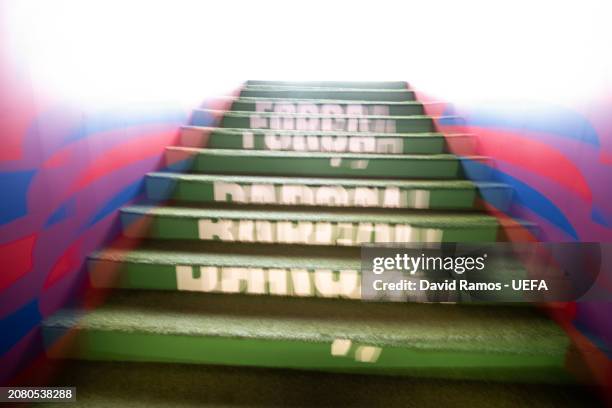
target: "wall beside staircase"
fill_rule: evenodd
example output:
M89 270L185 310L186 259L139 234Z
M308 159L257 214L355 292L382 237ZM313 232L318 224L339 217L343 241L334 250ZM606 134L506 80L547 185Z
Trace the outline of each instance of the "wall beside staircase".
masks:
M521 98L500 98L492 88L486 101L461 104L447 104L440 108L440 115L457 115L452 119L441 121L440 126L445 132L464 131L475 135L477 153L493 158L495 165L493 176L495 180L512 186L514 193L513 203L509 210L499 212L507 217L532 221L540 227L538 239L551 242L575 241L580 242L610 242L612 238L612 190L609 186L609 178L612 173L612 117L608 114L612 109L612 83L603 76L596 91L578 98L548 98L544 95ZM600 347L608 357L612 356L612 326L609 322L612 304L604 302L593 303L581 302L573 306L567 317L579 331ZM603 255L600 270L612 270L612 260Z
M446 130L460 125L477 136L479 153L495 158L498 179L513 185L517 195L511 214L537 222L542 228L541 238L547 241L604 241L612 239L612 191L607 187L606 176L612 168L612 118L604 113L610 111L612 101L609 97L612 85L597 95L593 95L593 100L564 105L556 102L528 101L507 102L503 101L471 106L449 106L443 113L449 115L459 115L460 119L441 122Z
M84 105L65 100L64 96L48 92L31 79L28 67L16 57L8 33L0 33L0 219L0 382L41 352L38 325L43 318L75 296L84 286L84 274L80 273L85 256L101 246L119 232L116 209L140 196L143 174L158 168L163 149L174 142L178 125L186 121L188 113L182 106L170 103L136 103L98 106Z

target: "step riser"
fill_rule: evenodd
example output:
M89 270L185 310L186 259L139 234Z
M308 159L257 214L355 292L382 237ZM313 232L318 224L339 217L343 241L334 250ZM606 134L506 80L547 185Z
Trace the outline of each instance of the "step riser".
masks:
M300 90L292 89L243 89L240 94L240 97L255 97L278 98L313 99L348 100L385 102L386 101L394 102L401 101L415 101L415 94L411 91L370 91L350 90L350 91L327 89L329 90L309 89L311 90L304 89Z
M427 117L394 119L375 119L352 117L329 117L325 118L313 117L297 117L293 115L262 115L255 113L251 115L241 117L224 115L219 127L231 128L254 129L287 130L310 131L314 132L323 131L395 133L408 133L435 132L435 127L432 119ZM192 118L192 125L204 127L207 123L196 114Z
M188 147L203 147L225 149L265 150L280 151L301 151L347 153L409 154L439 154L444 152L445 142L443 137L427 136L403 137L396 137L377 135L337 135L320 133L296 134L274 131L259 131L250 129L242 132L225 133L221 131L211 131L194 128L182 128L181 133L181 145Z
M334 266L311 259L308 267L287 261L272 260L257 262L232 259L231 261L212 261L218 263L194 264L186 260L172 264L168 259L156 260L150 259L141 263L128 260L128 254L125 262L94 259L87 260L91 287L102 289L114 288L123 289L160 290L226 294L230 295L241 294L245 295L349 299L361 299L361 273L359 260L336 262ZM472 299L498 301L523 301L523 296L508 288L495 294L465 292L460 289L450 289L433 293L422 291L405 292L400 297L384 299L388 301L421 302L468 302ZM507 282L509 286L513 279L518 280L527 279L529 274L523 269L513 270L502 262L491 270L490 281ZM406 280L428 279L438 279L433 275L422 273L415 276L405 275ZM371 299L370 295L366 295L366 299Z
M236 111L244 111L264 113L295 114L354 115L369 116L369 115L392 116L400 116L423 115L425 110L421 104L400 105L337 103L329 103L287 102L282 102L260 101L255 102L247 101L236 101L231 105L231 110Z
M254 267L242 265L170 265L138 263L121 263L96 260L88 260L90 280L94 288L110 288L187 291L213 293L263 295L305 297L317 297L351 299L359 299L361 295L361 276L358 268L337 270L325 268L294 268L271 265L267 267Z
M454 158L423 159L408 156L406 159L392 158L387 159L381 158L372 159L364 158L312 157L278 156L225 156L202 153L197 154L180 150L167 149L166 154L168 168L179 170L189 170L193 172L216 174L237 174L291 176L352 177L399 178L448 179L456 179L461 177L461 171L459 161Z
M277 86L281 87L285 86L300 87L312 87L335 88L370 89L404 89L408 88L408 83L404 81L323 81L278 81L256 80L250 80L246 82L246 86Z
M243 219L179 217L130 213L123 210L121 216L124 233L127 237L134 238L146 237L150 238L203 240L207 241L296 244L305 245L321 245L358 246L369 243L451 242L491 242L496 240L498 229L497 225L456 226L448 228L444 226L420 227L407 224L393 224L364 222L328 222L280 220Z
M154 200L174 200L206 203L219 202L249 204L298 205L332 207L377 207L419 209L473 209L476 196L476 188L456 189L421 189L390 187L361 187L337 185L333 186L309 185L293 183L287 184L236 183L219 181L196 181L176 180L160 177L146 177L146 189L148 197ZM399 200L389 200L385 197L399 195Z
M58 349L48 348L48 355L53 358L72 358L92 360L168 362L303 369L323 371L340 371L385 374L400 374L446 378L529 381L553 381L566 378L563 371L563 361L557 356L499 353L486 353L437 350L433 351L407 347L382 347L341 339L323 339L319 342L276 339L263 340L259 339L222 337L203 337L183 335L141 333L137 332L91 331L76 329L73 334L71 349ZM62 329L47 327L42 331L46 344L63 334Z

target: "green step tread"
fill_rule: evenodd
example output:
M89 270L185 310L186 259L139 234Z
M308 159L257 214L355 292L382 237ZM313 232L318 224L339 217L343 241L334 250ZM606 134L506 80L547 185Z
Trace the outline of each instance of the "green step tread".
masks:
M287 296L361 299L361 261L359 248L354 248L310 247L289 248L280 244L272 254L260 245L221 245L215 242L203 244L196 241L181 242L148 240L135 250L117 247L97 251L88 257L88 269L91 285L96 288L119 288L194 291L216 293ZM496 257L487 261L487 268L485 272L471 276L474 281L510 283L514 279L527 279L527 273L521 263L513 257L501 258ZM522 301L522 295L509 289L496 293L454 290L442 293L448 301L461 302ZM406 293L406 301L427 301L426 293ZM438 280L440 275L423 273L412 277ZM260 282L276 282L280 285L274 291ZM330 284L330 279L340 279L344 275L343 285ZM271 272L285 277L281 284L272 276Z
M460 158L452 154L434 154L422 155L388 154L343 153L329 152L307 152L285 151L252 150L246 149L217 149L171 146L166 149L169 150L180 151L205 154L211 156L231 156L254 157L304 158L335 158L361 160L359 159L370 160L380 159L389 160L419 160L423 161L444 160L457 161L462 159L479 160L487 159L482 156L464 156Z
M439 132L394 133L360 132L336 131L318 131L286 130L278 130L242 128L212 127L184 125L181 129L194 129L198 130L216 132L224 134L241 135L246 131L265 133L273 132L278 135L303 135L305 136L315 134L325 136L347 136L364 137L403 138L417 138L421 139L436 138L447 138L474 137L470 134L450 134L446 135Z
M492 182L473 182L469 180L426 180L366 179L334 178L283 177L249 176L202 174L193 174L162 172L152 172L147 175L153 177L170 178L176 180L199 182L210 182L219 181L243 184L250 183L293 185L298 184L303 185L316 186L333 185L369 187L377 187L382 188L391 186L395 186L403 188L426 189L440 189L459 190L481 188L508 188L508 184Z
M487 214L475 213L432 212L424 211L403 211L399 213L374 209L347 210L341 209L335 211L327 208L323 211L317 209L299 208L292 211L286 208L282 210L270 210L224 209L200 207L168 206L153 206L135 205L121 208L121 212L143 215L163 216L177 218L218 218L238 220L243 219L283 221L300 221L350 223L370 222L374 223L405 224L427 227L445 226L449 228L460 227L498 227L498 222L496 218Z
M248 97L240 96L238 97L229 97L234 102L247 102L252 103L261 101L262 102L285 103L297 103L320 104L339 104L362 105L379 105L402 106L425 105L426 103L419 101L383 101L361 100L326 99L289 98L267 97Z
M301 340L313 342L328 342L340 337L377 346L405 346L421 350L452 350L485 353L510 353L519 356L563 356L570 342L563 331L553 322L534 310L507 306L492 307L488 306L440 304L345 302L321 299L255 298L237 295L230 300L225 296L201 294L148 291L119 291L112 294L105 304L90 312L74 309L63 309L45 320L44 327L155 333L266 339Z
M398 101L415 100L415 94L413 91L400 89L393 90L341 88L284 88L256 87L247 87L240 91L240 97L273 97L307 99L334 99L353 100Z
M196 126L182 126L181 131L180 145L187 147L206 147L218 149L236 149L290 151L320 151L393 154L439 154L445 151L446 143L468 143L472 141L473 135L467 134L454 134L444 135L430 132L416 133L347 132L343 131L313 131L279 130L244 128L220 128Z
M326 247L304 248L294 248L280 247L273 253L253 244L245 245L236 244L230 245L213 242L170 242L150 241L141 244L137 249L108 248L95 252L88 257L92 260L125 263L168 265L204 265L227 266L273 267L284 268L292 267L299 268L329 268L334 270L361 269L360 250L356 248L330 248Z
M148 197L155 200L164 200L171 199L181 201L208 202L238 202L246 204L260 201L258 190L263 186L274 186L274 204L294 205L298 203L302 205L318 206L355 207L390 207L397 204L398 208L441 209L475 209L478 191L484 191L488 194L495 192L508 196L509 186L501 183L476 183L466 180L405 180L322 178L243 176L203 174L168 173L153 172L146 175L146 187ZM395 203L385 203L384 197L398 192L400 199ZM376 201L368 202L365 197L376 194Z
M221 119L220 127L241 128L286 129L320 130L336 130L362 132L366 133L373 132L390 132L394 133L415 132L431 132L435 131L434 119L430 116L424 115L399 116L379 115L315 114L236 111L225 111L206 109L195 109L192 114L191 125L202 125L207 124L205 118L213 116ZM447 119L451 116L445 116L438 119Z
M248 84L241 89L244 90L318 90L341 91L357 91L366 93L382 91L392 93L396 92L411 91L410 89L404 88L374 88L344 87L309 86L291 85L284 85Z
M410 138L419 139L440 138L444 139L448 137L472 137L468 134L452 135L444 135L438 132L397 133L382 133L370 132L365 134L361 132L329 131L320 130L322 131L311 132L304 130L251 129L249 128L220 128L201 126L188 126L181 126L182 129L195 129L205 131L218 132L222 134L235 135L241 135L246 131L251 132L268 133L272 132L278 135L310 135L314 134L324 136L351 136L362 137L366 136L371 137L387 137Z
M285 81L263 80L247 80L244 86L298 86L332 88L340 88L379 89L383 88L388 89L406 89L409 84L405 81Z
M166 163L172 170L205 173L238 174L319 177L346 177L452 179L463 178L461 160L487 160L474 156L460 158L454 155L446 154L409 155L395 154L280 151L273 150L223 149L208 149L172 146L166 148Z
M290 151L322 151L395 154L438 154L444 152L446 139L442 135L436 134L427 134L423 136L417 133L407 134L392 134L348 132L331 132L321 131L314 132L269 130L245 128L244 129L228 128L182 127L181 132L180 144L187 147L203 147L229 149L236 149Z
M209 109L195 109L195 111L207 112L217 114L221 114L226 117L231 118L249 118L253 115L257 115L263 117L274 117L317 118L344 118L349 119L353 118L358 119L367 119L374 120L378 119L383 120L433 120L432 116L426 115L392 116L382 115L353 115L343 114L339 115L327 114L278 113L272 112L233 111L224 111ZM448 116L442 117L447 118Z
M300 248L289 249L283 246L278 246L272 255L269 250L256 245L227 245L219 246L217 242L204 242L205 244L187 241L183 244L170 240L164 245L160 245L159 241L150 241L136 249L109 248L92 254L88 258L88 267L90 282L94 288L131 288L136 289L179 290L236 293L218 282L213 286L202 286L203 278L201 267L209 268L203 272L209 277L230 273L233 268L261 268L262 272L271 270L287 274L292 270L307 271L307 282L302 281L302 289L297 293L293 284L286 286L283 290L259 293L264 294L290 296L322 296L315 287L314 274L318 271L359 271L361 264L357 247L352 251L333 251L329 247L307 252ZM351 282L354 288L349 293L344 290L326 293L327 297L348 297L357 298L359 295L357 275L353 275ZM239 283L239 293L249 293L247 282Z
M167 206L163 207L137 206L123 207L120 212L124 235L128 237L142 237L166 239L197 239L233 242L286 243L309 245L339 245L358 246L367 243L444 242L493 242L501 239L498 219L491 216L477 213L459 212L408 211L396 212L371 208L357 210L329 207L322 211L316 207L269 206L267 210L238 208L228 209L225 203L192 207Z
M369 115L381 115L397 117L405 116L422 115L426 113L423 105L415 101L410 101L413 103L397 103L393 104L377 103L379 104L367 103L360 104L352 101L327 100L312 100L308 102L304 100L276 99L272 98L254 100L245 98L238 98L231 103L230 111L267 112L272 112L276 113L285 112L289 110L294 111L298 114L317 114L321 113L334 114L347 114L368 116Z
M279 244L272 254L264 244L242 243L230 243L195 241L172 241L146 240L130 247L112 246L96 251L89 255L88 259L112 262L129 263L171 265L183 264L190 265L250 266L255 267L275 267L284 268L291 267L312 269L317 268L330 268L335 270L348 269L361 269L361 249L353 247L334 247L326 246L310 247L304 246L298 247ZM496 268L501 268L505 270L513 270L524 269L518 258L494 258L488 261L489 273L497 274Z
M409 407L432 408L454 406L478 408L483 407L514 408L518 406L532 408L555 407L597 407L602 405L588 388L566 385L502 383L342 374L256 368L177 364L122 362L96 362L72 361L61 363L61 371L50 385L57 386L73 385L77 387L77 400L70 403L69 407L114 408L166 408L170 406L184 408L206 407L287 406L296 407L311 406ZM66 407L64 402L39 402L36 406L53 407Z
M171 241L167 242L151 240L139 244L137 248L130 249L115 247L109 247L92 253L88 258L89 260L122 263L168 265L202 265L283 268L328 269L338 271L346 269L361 270L361 254L359 248L343 247L291 247L280 245L273 254L261 245L236 243L229 245L225 243L213 242L185 241ZM515 258L495 258L488 262L488 273L498 275L505 273L497 270L516 272L524 269L519 260Z
M90 312L74 309L62 309L43 322L43 335L48 346L66 330L75 329L77 346L53 356L92 359L163 361L297 368L379 372L384 373L426 373L429 368L440 370L436 375L453 375L453 370L475 370L474 375L494 372L506 379L520 370L524 378L552 381L567 381L563 367L569 340L560 328L535 310L526 308L465 305L344 302L336 300L233 296L230 302L226 295L213 295L198 293L123 290L113 294L104 305ZM352 347L378 348L379 354L374 361L358 361L345 354L341 357L331 354L331 345L338 340L350 340Z

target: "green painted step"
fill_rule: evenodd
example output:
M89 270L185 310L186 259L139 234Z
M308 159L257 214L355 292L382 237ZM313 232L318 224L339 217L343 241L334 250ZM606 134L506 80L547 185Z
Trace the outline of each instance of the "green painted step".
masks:
M232 244L213 242L187 241L153 241L131 250L120 248L108 248L92 254L88 260L89 277L93 287L100 288L147 289L215 292L232 294L241 293L268 295L349 298L359 299L361 293L360 284L360 252L358 248L300 247L279 246L273 255L265 246L252 244Z
M248 150L203 149L180 147L167 147L166 152L166 162L168 167L174 170L216 174L239 174L318 177L361 177L384 178L454 179L463 177L460 159L453 155L442 154L438 155L355 154L351 153L299 152Z
M290 98L303 99L325 99L348 100L385 101L411 101L415 100L415 95L413 91L401 89L369 89L347 88L318 88L314 87L310 88L278 87L279 88L260 86L249 86L242 89L239 96L244 97Z
M216 242L148 240L135 249L112 247L94 253L88 259L88 268L91 285L96 288L108 288L193 291L213 293L264 295L361 299L361 266L360 249L355 247L294 247L279 244L272 255L264 244L232 244ZM519 301L523 296L509 289L498 293L456 290L439 292L430 296L425 292L406 293L406 301L441 301L442 297L447 301L462 302L473 301ZM486 271L471 277L480 282L496 281L510 284L512 279L527 279L527 271L515 258L502 259L488 259ZM406 278L428 279L425 273ZM439 279L430 274L429 279Z
M353 153L430 154L439 154L445 151L445 137L439 133L413 133L407 134L385 133L331 132L280 131L276 130L246 129L215 128L192 126L183 126L181 130L181 145L187 147L205 147L217 149L237 149L260 150L293 151L326 151L340 153L349 152ZM462 138L470 138L469 134L448 136L454 139Z
M350 101L342 100L307 100L263 98L240 98L233 102L230 110L235 111L264 112L289 113L314 114L359 115L404 116L421 115L425 113L423 106L420 102L413 101L399 102Z
M469 209L474 208L477 191L477 185L467 180L391 180L369 179L305 178L248 176L167 173L149 173L146 178L146 189L148 197L154 200L166 200L189 201L205 203L216 202L225 202L251 204L272 203L261 195L263 189L274 194L274 205L293 205L355 207L381 207L431 209ZM500 183L479 183L478 188L486 191L485 195L499 194L502 199L510 200L510 190L508 186ZM273 190L268 189L273 185Z
M364 243L417 242L496 242L499 224L495 217L471 212L466 214L418 211L397 213L371 210L351 211L341 209L329 208L322 212L316 209L268 210L171 207L129 206L121 209L121 219L125 235L129 237L143 237L173 239L200 239L208 241L278 243L313 245L335 245L358 246Z
M221 115L220 127L231 128L285 130L363 132L392 133L406 133L435 132L434 120L428 116L390 116L374 115L376 116L307 114L272 113L240 112L231 111L225 112L203 109L193 110L190 125L205 126L208 122L208 116Z
M119 291L112 295L103 306L89 312L73 309L61 310L45 320L41 328L50 356L98 360L127 361L147 361L305 369L324 371L366 372L381 374L407 374L422 377L461 378L529 382L536 381L551 382L568 381L569 377L564 370L565 355L570 342L562 330L551 321L530 308L477 306L471 305L366 303L319 299L235 296L229 302L226 295L147 291ZM49 347L68 330L72 330L73 346L62 348Z
M292 370L184 364L90 361L63 361L57 363L63 371L50 385L57 386L74 385L77 389L77 401L70 403L69 407L106 408L165 408L169 406L186 408L205 407L301 407L305 406L350 407L409 407L432 408L444 407L501 408L540 408L599 407L603 405L589 388L570 384L549 384L502 382L479 382L475 381L345 374ZM35 406L52 407L66 407L66 403L40 402Z
M347 88L370 89L407 89L409 84L405 81L282 81L260 80L248 80L245 86L274 86L309 87L332 88Z

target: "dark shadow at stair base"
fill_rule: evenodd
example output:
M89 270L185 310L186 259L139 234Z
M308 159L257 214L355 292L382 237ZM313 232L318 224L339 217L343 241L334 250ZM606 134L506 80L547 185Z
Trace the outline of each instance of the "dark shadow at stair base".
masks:
M304 371L173 364L105 362L71 362L65 366L64 374L57 379L56 385L77 385L77 401L69 406L106 407L145 407L246 406L368 406L436 408L449 406L492 407L593 407L602 406L593 396L588 388L567 385L559 386L536 384L499 383L393 377L308 372Z

